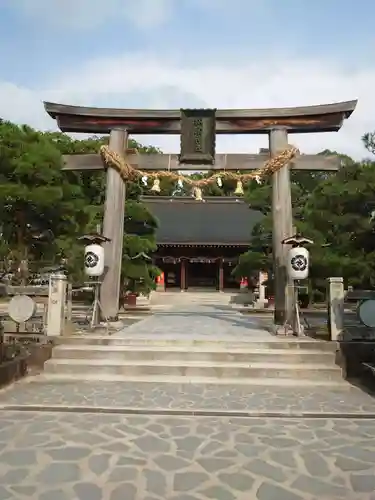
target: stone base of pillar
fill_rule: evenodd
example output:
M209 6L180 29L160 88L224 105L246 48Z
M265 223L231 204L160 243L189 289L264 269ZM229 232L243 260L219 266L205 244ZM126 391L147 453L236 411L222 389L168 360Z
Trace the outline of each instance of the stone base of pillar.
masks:
M259 299L254 302L254 308L258 309L262 309L266 308L267 302L266 300L259 300Z

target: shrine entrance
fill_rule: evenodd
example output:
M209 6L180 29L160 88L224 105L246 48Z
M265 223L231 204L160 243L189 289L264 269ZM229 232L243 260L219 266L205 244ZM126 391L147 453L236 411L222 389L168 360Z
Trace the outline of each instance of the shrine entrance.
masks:
M185 258L164 258L154 258L156 264L164 274L164 291L191 291L197 289L215 291L239 290L240 286L240 282L233 277L232 271L237 262L237 258L229 259L212 259L205 257L198 257L189 259Z
M219 263L215 260L202 257L191 258L188 265L187 273L188 277L187 282L187 289L204 289L219 290L219 270L220 272Z
M127 180L139 178L154 180L153 192L160 192L160 176L167 176L177 182L185 182L192 187L197 201L203 201L205 185L217 181L225 176L237 182L235 194L243 194L242 183L255 179L260 183L265 176L272 176L273 249L275 292L274 324L282 326L292 318L294 294L292 283L287 273L287 247L281 242L292 235L293 229L290 177L290 169L310 171L334 171L340 168L340 157L318 155L300 155L298 149L288 143L288 134L338 131L346 118L351 115L357 104L357 100L333 104L290 108L222 110L142 110L95 108L63 105L54 103L44 103L46 110L51 117L56 119L61 131L97 134L110 134L109 147L101 147L100 154L70 155L64 158L64 170L95 170L107 168L107 182L103 229L104 236L109 239L105 249L106 270L101 288L101 303L104 315L108 320L117 319L119 307L120 281L124 224L124 208ZM181 134L181 155L142 155L128 149L128 134ZM215 144L216 134L268 134L270 147L259 155L243 154L215 154ZM213 171L211 178L202 180L194 180L185 177L180 173L184 171Z
M186 278L187 285L186 290L229 291L238 291L240 288L240 283L232 276L232 271L237 262L236 258L228 261L221 259L212 260L198 257L197 259L192 259L186 268L187 280Z
M220 291L238 290L240 287L240 282L233 277L232 271L237 262L238 258L211 258L207 257L175 258L171 257L161 258L157 256L157 251L154 261L164 274L164 285L158 290L171 291L191 291L195 290ZM239 255L243 252L239 251Z
M158 247L153 257L155 263L165 274L165 290L178 289L185 291L197 288L201 290L205 289L214 291L239 290L240 284L232 275L232 270L237 263L239 256L248 250L251 243L251 236L252 228L264 217L261 212L250 209L241 197L219 197L209 196L204 198L204 203L197 202L194 198L180 196L175 198L166 196L143 196L142 201L159 222L159 226L156 231L156 240Z
M176 291L182 289L182 284L181 275L182 271L181 266L181 262L176 259L170 259L162 263L164 267L160 267L160 268L164 274L164 280L165 290L171 290L175 289Z
M192 291L196 290L203 291L238 291L240 288L240 282L233 276L232 271L237 262L237 258L229 259L211 259L204 257L193 258L189 259L175 259L171 258L161 259L156 258L155 263L161 270L164 274L164 284L159 291Z

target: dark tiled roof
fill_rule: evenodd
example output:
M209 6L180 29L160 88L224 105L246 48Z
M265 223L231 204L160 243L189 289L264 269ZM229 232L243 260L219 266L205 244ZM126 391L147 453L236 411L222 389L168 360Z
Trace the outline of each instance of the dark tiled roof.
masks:
M151 196L142 198L154 216L158 219L159 225L157 236L157 244L209 244L246 245L250 243L252 229L256 223L260 221L263 216L259 211L252 210L240 199L229 197L207 197L203 203L192 198L178 197L174 198Z

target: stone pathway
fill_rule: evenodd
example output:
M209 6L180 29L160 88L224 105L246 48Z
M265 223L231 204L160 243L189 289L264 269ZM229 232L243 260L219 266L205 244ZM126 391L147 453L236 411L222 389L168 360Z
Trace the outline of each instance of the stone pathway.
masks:
M228 306L200 305L179 304L166 311L157 311L151 316L147 317L138 323L133 324L117 333L116 336L128 336L134 334L141 336L167 336L196 338L208 336L218 338L227 336L250 339L271 341L276 338L270 334L264 327L270 322L267 317L263 320L244 315Z
M0 499L49 500L271 500L319 500L324 499L375 500L375 421L344 419L281 419L137 416L127 417L115 415L17 412L0 412Z
M375 500L375 399L349 384L338 387L277 387L271 386L137 383L92 381L51 381L45 375L21 381L0 392L0 500L319 500ZM135 338L163 338L206 339L210 337L243 341L279 341L267 332L258 318L247 317L223 307L187 307L158 312L112 336ZM180 410L180 415L170 414Z
M147 383L104 382L88 381L61 381L51 382L43 377L36 377L15 384L12 388L0 392L0 408L29 406L38 407L60 407L95 408L98 412L100 408L151 410L184 410L188 412L228 412L257 414L292 415L344 415L375 416L375 399L359 389L349 385L342 388L321 387L317 390L311 387L287 387L232 385L180 384L175 383L167 384Z

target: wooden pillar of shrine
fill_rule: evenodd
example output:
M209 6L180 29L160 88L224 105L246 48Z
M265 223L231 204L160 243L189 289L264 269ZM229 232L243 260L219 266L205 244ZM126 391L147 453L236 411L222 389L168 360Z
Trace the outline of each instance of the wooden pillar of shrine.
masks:
M187 282L186 277L186 261L187 260L183 259L181 261L181 268L180 273L181 271L180 286L181 290L183 293L186 289L187 288L186 283Z
M272 175L272 207L273 229L274 290L275 302L274 319L275 325L282 325L287 321L292 320L293 306L293 288L287 273L287 254L288 248L281 242L286 238L292 236L293 227L292 210L290 176L289 165L286 165ZM276 128L270 131L269 142L271 157L275 156L288 147L288 134L286 128Z
M121 278L122 252L123 248L124 221L126 190L125 183L116 169L112 168L108 168L106 174L106 194L104 210L103 227L103 235L111 240L104 245L105 253L105 271L100 293L100 297L103 319L114 321L118 319ZM126 154L128 135L126 130L115 129L110 132L109 149L122 156Z
M222 292L224 291L224 263L222 258L220 258L219 261L219 291Z

